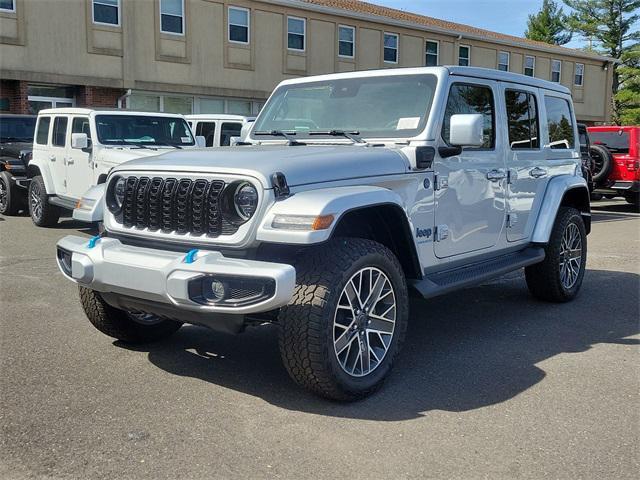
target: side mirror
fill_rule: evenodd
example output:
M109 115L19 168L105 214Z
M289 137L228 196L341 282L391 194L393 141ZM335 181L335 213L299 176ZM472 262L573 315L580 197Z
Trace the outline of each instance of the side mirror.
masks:
M72 133L71 144L72 149L87 149L89 142L88 137L86 133Z
M196 146L200 148L205 148L206 146L206 138L203 136L196 136L195 138Z
M457 114L451 116L450 123L450 128L449 143L454 146L463 147L481 147L484 143L484 119L482 114Z

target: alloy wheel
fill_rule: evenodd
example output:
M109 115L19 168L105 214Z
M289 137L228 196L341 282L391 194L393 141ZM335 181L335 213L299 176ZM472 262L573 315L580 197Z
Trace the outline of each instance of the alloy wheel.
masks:
M4 211L6 209L8 198L8 187L5 183L4 179L0 177L0 210Z
M40 186L36 183L31 183L30 196L29 200L32 214L35 219L40 219L42 215L43 206L42 205L42 201L40 193Z
M334 317L333 330L334 352L342 369L350 376L361 377L368 375L380 366L388 351L393 339L397 312L396 297L393 286L386 274L376 267L364 267L354 274L346 284L341 293Z
M574 222L567 225L563 235L560 248L560 257L559 261L560 269L560 279L564 288L569 289L575 285L579 277L582 261L582 239L578 227Z

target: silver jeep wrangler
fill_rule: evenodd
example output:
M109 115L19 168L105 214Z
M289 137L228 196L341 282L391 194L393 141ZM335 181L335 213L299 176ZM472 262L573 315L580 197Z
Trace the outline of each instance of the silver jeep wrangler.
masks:
M276 89L239 147L172 152L156 158L135 160L113 168L106 183L104 235L90 239L69 235L58 242L57 257L61 272L79 284L81 302L90 321L101 331L124 342L145 342L167 337L187 322L229 332L240 332L247 324L277 323L282 360L294 381L322 396L343 401L362 398L379 388L398 355L407 328L410 290L425 298L447 293L524 267L530 292L542 299L561 303L573 299L581 286L586 264L586 236L590 229L589 191L582 175L576 123L569 91L560 85L525 76L478 68L438 67L345 73L284 81Z

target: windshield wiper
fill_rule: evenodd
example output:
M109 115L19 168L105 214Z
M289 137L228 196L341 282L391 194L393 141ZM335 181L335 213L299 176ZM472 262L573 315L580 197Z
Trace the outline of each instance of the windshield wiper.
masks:
M293 138L292 136L298 133L294 131L270 130L272 131L262 131L254 132L253 135L258 136L277 136L285 138L287 141L289 146L304 145L306 144Z
M352 131L348 132L343 130L339 130L333 129L335 130L319 131L311 131L307 133L310 135L316 135L335 136L333 137L341 136L346 138L350 140L354 143L366 144L367 142L360 137L360 131Z
M184 148L180 145L174 143L162 142L155 142L154 145L159 146L168 146L173 147L177 149L181 149Z
M108 142L118 142L124 145L131 146L133 146L144 149L150 149L149 147L141 143L137 143L128 141L123 139L110 139L112 140L108 140Z

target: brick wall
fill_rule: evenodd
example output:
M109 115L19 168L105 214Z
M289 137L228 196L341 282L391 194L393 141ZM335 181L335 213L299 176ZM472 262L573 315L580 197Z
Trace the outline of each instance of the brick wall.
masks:
M125 94L124 90L110 88L87 86L77 86L76 102L76 106L81 107L99 107L116 108L117 104L118 98Z
M0 109L4 112L8 112L18 114L25 114L29 113L27 95L27 82L12 80L0 80Z

